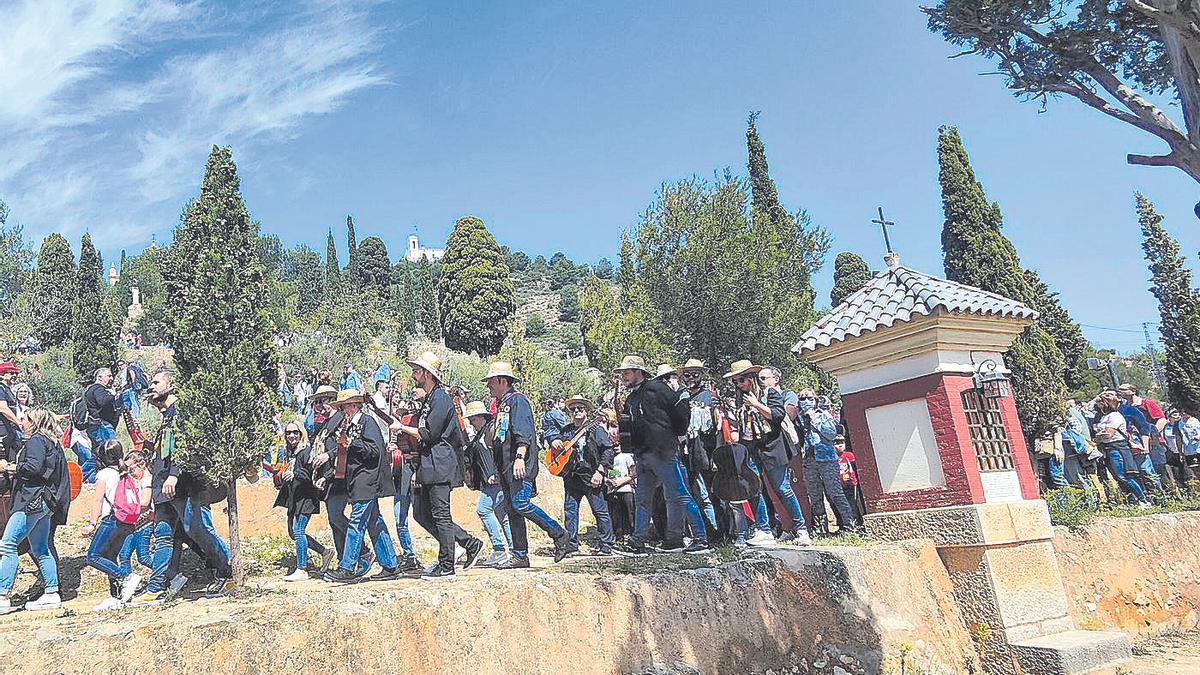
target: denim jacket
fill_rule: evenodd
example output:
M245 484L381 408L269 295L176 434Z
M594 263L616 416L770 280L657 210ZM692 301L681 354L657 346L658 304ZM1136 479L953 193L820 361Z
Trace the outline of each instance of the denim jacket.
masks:
M811 421L803 412L800 416L804 421L804 429L806 433L806 440L805 457L812 456L818 461L838 462L838 453L834 449L832 443L838 432L838 424L830 414L823 410L817 410Z

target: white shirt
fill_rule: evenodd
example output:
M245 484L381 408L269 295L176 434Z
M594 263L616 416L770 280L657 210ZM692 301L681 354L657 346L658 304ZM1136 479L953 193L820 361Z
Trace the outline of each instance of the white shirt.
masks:
M1119 431L1121 435L1127 438L1127 426L1125 418L1119 411L1113 411L1103 416L1101 420L1096 424L1097 429L1111 428Z
M120 479L120 474L117 469L109 466L98 471L96 477L96 483L104 485L104 499L101 506L100 519L102 520L110 514L112 510L116 494L117 484Z
M623 452L615 456L613 463L613 472L617 473L616 478L627 478L630 474L630 470L634 465L634 458L632 453ZM626 492L634 492L633 482L630 482L616 489L615 492L619 493Z

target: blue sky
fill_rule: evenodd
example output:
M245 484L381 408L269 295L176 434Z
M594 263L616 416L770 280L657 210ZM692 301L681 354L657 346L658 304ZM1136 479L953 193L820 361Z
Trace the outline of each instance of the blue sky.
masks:
M1180 171L1126 166L1125 153L1163 151L1158 142L1069 100L1053 102L1046 114L1011 97L981 59L946 59L955 49L930 33L915 3L854 0L839 2L339 2L216 3L199 0L104 0L86 3L0 0L7 31L0 49L0 194L33 239L58 230L74 240L89 229L110 258L122 248L137 251L154 235L167 240L185 201L196 192L211 143L232 144L249 208L269 233L322 250L326 229L334 226L341 247L345 214L354 214L360 237L381 234L395 257L414 226L428 245L440 245L458 216L481 216L503 244L547 256L559 250L581 261L615 255L618 230L634 224L660 184L729 167L744 174L746 112L762 110L759 125L781 198L790 209L804 208L835 237L834 251L853 250L879 266L883 241L869 221L880 204L897 224L892 238L906 265L939 274L941 213L935 147L938 124L958 124L989 198L999 201L1023 263L1041 272L1095 343L1130 350L1140 346L1140 322L1157 320L1133 209L1133 190L1149 195L1192 260L1200 244L1192 208L1200 192ZM830 285L830 264L817 281L824 302Z

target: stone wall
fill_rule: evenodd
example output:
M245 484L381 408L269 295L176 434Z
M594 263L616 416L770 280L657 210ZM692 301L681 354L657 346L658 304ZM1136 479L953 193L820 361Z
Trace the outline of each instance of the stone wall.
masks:
M334 587L314 581L286 586L273 581L245 598L180 603L161 609L129 610L117 616L86 613L60 617L11 616L0 619L0 662L21 663L27 672L110 673L184 672L205 673L314 672L563 673L663 672L741 673L771 670L838 675L913 672L948 674L977 669L972 649L936 553L928 542L855 548L794 550L693 571L631 575L576 568L580 573L477 571L450 582L405 581Z
M1054 543L1072 615L1081 628L1119 628L1136 637L1168 631L1194 629L1200 624L1200 512L1098 520L1084 531L1072 532L1063 527L1056 528Z

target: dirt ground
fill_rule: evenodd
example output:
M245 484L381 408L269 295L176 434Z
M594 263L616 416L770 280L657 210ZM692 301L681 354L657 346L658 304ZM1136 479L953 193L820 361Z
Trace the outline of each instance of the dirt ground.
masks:
M1141 641L1134 648L1135 657L1126 667L1124 672L1130 675L1194 675L1200 672L1200 632L1191 632L1186 634L1166 635Z

